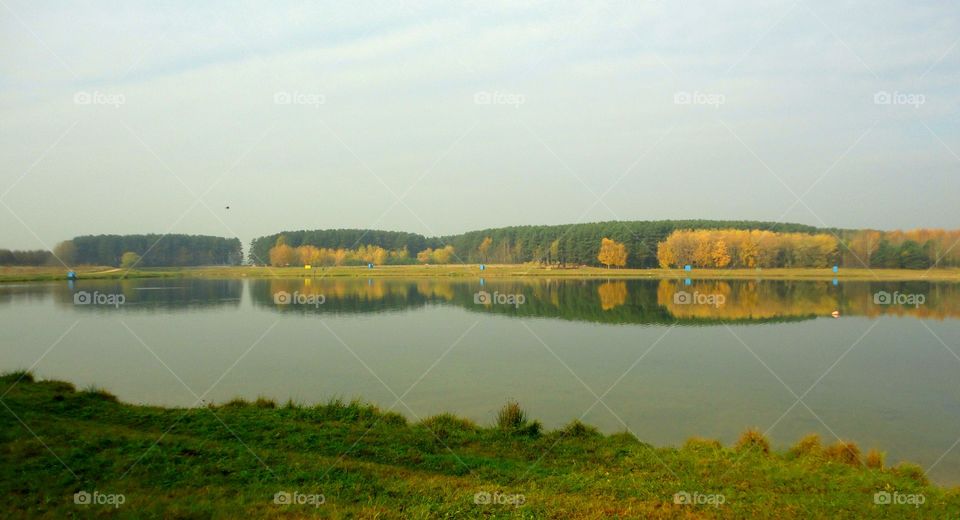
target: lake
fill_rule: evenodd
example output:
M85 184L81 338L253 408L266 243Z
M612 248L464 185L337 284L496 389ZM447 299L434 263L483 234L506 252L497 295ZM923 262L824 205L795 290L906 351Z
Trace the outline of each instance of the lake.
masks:
M933 480L947 485L960 481L960 288L960 283L878 282L526 279L326 279L319 277L300 279L153 279L12 284L0 285L0 343L3 371L32 367L37 376L103 387L127 402L183 406L261 396L313 404L333 397L360 398L415 419L446 411L488 424L504 401L516 399L549 429L579 418L609 433L627 430L653 445L678 445L691 436L714 437L729 445L750 425L765 430L777 448L786 448L807 433L818 432L827 444L839 437L888 452L888 464L906 459L923 465Z

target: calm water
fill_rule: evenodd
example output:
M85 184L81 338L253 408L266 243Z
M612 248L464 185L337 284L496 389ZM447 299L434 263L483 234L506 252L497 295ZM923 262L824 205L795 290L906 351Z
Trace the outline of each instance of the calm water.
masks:
M960 320L960 285L924 283L736 282L529 280L298 280L148 280L0 285L0 371L31 367L42 377L104 387L128 402L192 406L204 393L206 401L221 402L237 396L315 402L335 396L358 397L415 418L448 411L488 424L506 399L515 398L550 429L580 417L610 433L630 428L639 438L657 445L678 444L693 435L717 438L728 444L748 425L767 430L776 445L786 447L808 432L819 432L827 442L838 436L887 451L890 463L905 459L921 463L939 483L960 484L960 365ZM86 294L101 303L76 304Z

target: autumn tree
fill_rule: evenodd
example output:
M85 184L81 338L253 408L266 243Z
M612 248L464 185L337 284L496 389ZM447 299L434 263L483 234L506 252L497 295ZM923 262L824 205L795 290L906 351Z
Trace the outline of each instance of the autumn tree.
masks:
M601 239L601 244L597 259L608 268L612 266L622 267L626 265L627 255L626 246L611 239L605 237Z
M485 237L478 247L479 256L482 262L486 263L488 253L493 242L492 238L488 236L489 237Z
M431 262L433 255L433 249L428 248L419 252L416 257L418 262L426 264Z
M720 268L726 267L730 264L731 260L725 241L721 238L714 243L711 253L711 259L715 267Z
M716 230L687 230L675 231L658 244L657 257L661 266L665 268L689 265L706 268L799 267L826 267L835 263L838 258L838 241L835 236L822 233L815 234L801 233L779 233L763 230L720 229Z
M270 249L269 254L269 260L271 265L276 266L287 266L297 262L297 255L295 249L285 244L280 244Z
M451 263L454 256L454 247L451 245L444 246L446 247L435 249L432 254L432 262L439 264L446 264Z
M559 265L561 264L560 239L557 239L550 243L549 249L549 253L550 261Z
M296 255L299 261L298 263L304 265L320 265L322 262L323 255L320 249L316 247L307 245L296 248Z
M140 263L141 257L137 253L128 251L124 253L121 257L120 267L129 269Z

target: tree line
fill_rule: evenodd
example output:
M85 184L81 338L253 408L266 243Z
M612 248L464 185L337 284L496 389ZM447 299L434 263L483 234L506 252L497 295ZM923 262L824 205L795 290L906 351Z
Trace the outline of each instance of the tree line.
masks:
M187 266L210 265L237 265L243 261L242 246L240 240L211 236L174 234L165 235L153 234L139 234L137 235L95 235L81 236L59 243L54 250L55 255L69 265L104 265L130 267L134 265L142 267Z
M267 257L271 266L288 266L303 265L327 267L374 264L379 265L400 265L418 263L426 263L447 264L453 261L455 254L452 246L434 249L429 247L416 253L415 258L411 256L407 247L389 250L377 245L363 245L356 248L329 248L310 245L301 245L294 247L288 244L286 234L281 234L276 240L274 246L269 249Z
M56 261L51 252L44 250L18 250L0 249L0 265L21 266L39 266L54 264Z
M683 230L674 232L658 245L657 257L661 267L680 267L688 265L704 268L805 267L823 268L834 265L839 261L838 242L834 235L823 233L781 233L763 230L722 229L718 230Z
M406 250L408 256L415 256L422 250L435 246L435 242L419 234L403 232L355 229L327 229L323 230L309 230L287 231L256 238L251 242L248 262L257 264L275 263L270 260L270 249L282 244L294 249L303 246L309 246L328 251L354 251L366 246L379 247L389 252ZM300 263L299 259L291 264Z
M934 265L942 267L960 267L960 247L956 247L960 241L960 230L928 229L924 228L906 231L887 231L865 230L844 231L840 233L842 264L853 267L924 269Z
M281 235L292 246L306 245L351 250L359 245L380 247L389 252L405 249L410 257L373 263L400 263L416 261L422 263L491 263L502 264L535 263L560 267L584 265L639 268L692 266L732 268L775 267L852 267L924 269L934 265L949 267L960 266L960 247L953 248L960 240L960 230L922 229L906 231L845 230L820 228L799 224L746 221L686 220L618 221L548 226L510 226L432 238L416 234L390 231L332 230L286 232L259 238L250 247L260 258L269 259L270 249Z
M305 231L288 231L260 237L252 241L250 249L252 263L268 263L270 250L282 234L290 247L305 245L334 249L353 249L365 245L379 246L389 251L405 248L414 259L423 250L430 249L434 251L451 246L454 252L451 261L469 263L521 263L536 262L561 266L572 265L598 265L597 256L602 239L607 238L623 244L629 252L625 267L641 268L658 266L657 245L674 231L682 229L757 229L774 227L787 232L816 233L818 228L799 224L779 224L771 222L698 220L665 220L661 221L613 221L564 225L515 226L487 229L433 238L417 234L389 231L350 229L340 229Z
M960 267L960 230L925 229L894 231L828 229L798 224L749 221L665 220L661 221L613 221L568 225L514 226L473 231L457 235L430 237L408 232L353 229L304 230L277 233L252 240L247 261L256 264L289 265L307 264L328 265L435 263L535 263L560 267L584 265L637 268L691 265L703 267L747 268L754 267L824 267L832 265L847 267L924 269L933 266ZM133 264L146 267L238 264L244 259L238 239L204 236L151 234L81 236L61 243L52 252L68 264L109 265ZM49 251L0 251L0 265L40 265L52 263Z

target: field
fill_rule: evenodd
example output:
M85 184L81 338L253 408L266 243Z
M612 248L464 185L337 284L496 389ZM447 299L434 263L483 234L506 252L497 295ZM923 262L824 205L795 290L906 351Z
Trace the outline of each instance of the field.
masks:
M151 268L128 270L110 267L86 266L75 269L81 279L106 279L166 277L232 278L311 277L345 277L366 278L389 277L526 277L549 278L561 277L584 278L640 278L747 279L848 280L883 281L960 281L960 269L954 268L923 270L891 269L840 269L839 273L833 273L831 269L799 268L755 269L695 269L689 273L678 269L610 269L595 267L550 268L537 265L488 265L482 272L478 265L457 265L419 265L379 266L372 268L354 266L306 269L298 267L234 266ZM0 282L46 281L66 279L66 269L61 267L0 267Z
M761 434L744 434L737 446L725 447L714 441L695 439L678 448L650 446L627 433L604 436L576 421L560 431L544 432L516 406L505 406L490 425L480 425L446 414L411 424L400 415L355 402L332 401L318 406L236 401L187 409L172 409L124 404L102 389L75 390L68 382L34 381L31 374L20 372L0 376L5 411L0 414L0 490L7 498L4 507L6 518L28 517L118 516L136 518L267 518L290 517L367 518L956 518L960 513L960 492L929 485L918 466L883 468L879 456L862 457L857 449L822 446L811 439L784 453L772 452Z

